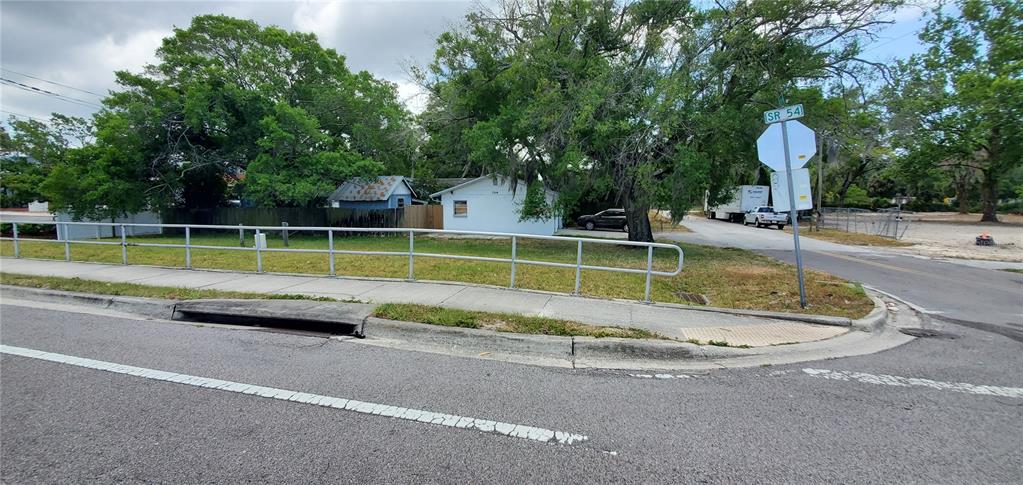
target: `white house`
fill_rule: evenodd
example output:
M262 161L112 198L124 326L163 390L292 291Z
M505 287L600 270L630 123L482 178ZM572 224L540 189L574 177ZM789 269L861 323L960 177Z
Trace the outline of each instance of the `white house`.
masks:
M557 217L543 220L532 220L520 221L520 213L527 191L527 184L519 179L514 194L506 177L497 176L483 176L432 194L431 198L440 198L443 209L443 229L452 230L550 235L561 228L561 219ZM554 204L558 195L555 191L545 190L545 196L548 204Z

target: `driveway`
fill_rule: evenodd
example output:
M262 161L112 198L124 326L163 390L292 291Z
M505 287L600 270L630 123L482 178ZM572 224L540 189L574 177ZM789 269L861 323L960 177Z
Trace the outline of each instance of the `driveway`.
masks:
M577 228L564 228L556 232L557 237L558 236L580 237L606 239L628 239L628 233L620 230L601 230L599 229L591 231Z
M688 233L658 234L658 237L701 244L723 247L733 247L752 250L775 250L790 251L794 248L792 234L773 228L757 228L724 221L688 217L681 223L693 232ZM855 253L871 252L873 248L843 245L809 238L801 238L801 246L803 250Z

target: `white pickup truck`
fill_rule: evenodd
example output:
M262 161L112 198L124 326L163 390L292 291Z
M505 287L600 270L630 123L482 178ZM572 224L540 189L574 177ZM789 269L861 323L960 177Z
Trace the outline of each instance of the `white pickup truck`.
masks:
M779 213L774 211L773 207L767 206L758 206L746 212L743 221L744 225L754 224L757 227L775 225L781 231L789 221L789 216L785 213Z

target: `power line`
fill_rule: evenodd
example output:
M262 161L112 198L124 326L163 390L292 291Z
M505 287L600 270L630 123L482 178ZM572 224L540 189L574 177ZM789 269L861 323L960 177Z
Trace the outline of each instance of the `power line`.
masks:
M904 38L917 33L918 32L912 31L894 38L886 42L879 44L872 45L862 51L863 53L871 51L884 46L888 45Z
M60 86L84 93L89 94L103 98L106 96L104 95L58 82L52 81L16 71L12 70L8 68L0 68L1 69L17 75L33 79L55 85Z
M68 102L84 106L102 109L102 106L82 99L72 97L15 81L6 78L0 77L0 81L17 88L27 91L52 97Z
M6 113L13 116L21 118L29 119L37 121L44 123L48 123L48 120L11 111L2 109L0 109L0 112Z

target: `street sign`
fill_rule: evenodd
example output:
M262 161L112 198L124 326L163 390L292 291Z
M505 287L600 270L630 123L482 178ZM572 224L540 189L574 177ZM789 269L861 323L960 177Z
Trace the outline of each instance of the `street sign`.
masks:
M808 210L813 208L809 170L805 168L792 170L793 187L797 203L795 209L798 210ZM773 172L771 175L771 190L773 201L773 207L776 212L790 211L788 183L789 176L785 171Z
M758 159L776 172L772 176L772 186L778 185L778 179L785 179L786 196L783 207L776 194L775 209L789 209L793 233L793 240L797 266L797 276L799 288L801 308L806 308L807 304L804 275L799 238L798 204L791 201L800 201L802 197L797 198L793 176L794 170L803 168L816 152L816 141L814 131L794 119L804 116L802 105L795 105L764 113L764 120L769 126L757 140ZM806 181L806 200L810 201L808 171L803 170Z
M815 132L798 121L787 121L782 123L771 124L757 140L758 157L760 161L775 171L786 171L786 165L785 148L786 144L783 138L783 132L787 132L788 140L787 147L792 169L803 168L816 153L816 143Z
M773 110L765 111L763 114L765 124L770 124L800 118L804 115L802 103L797 105L789 106Z

